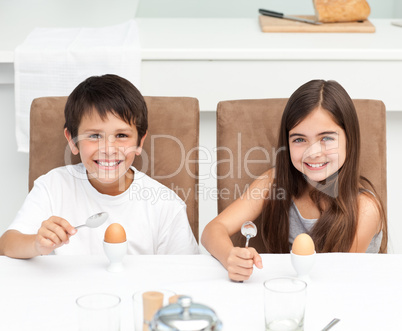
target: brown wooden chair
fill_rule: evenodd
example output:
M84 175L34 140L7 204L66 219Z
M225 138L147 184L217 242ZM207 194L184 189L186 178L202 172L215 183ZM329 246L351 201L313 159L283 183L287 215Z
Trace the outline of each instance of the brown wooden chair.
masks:
M242 194L247 187L254 179L273 166L281 118L287 99L258 99L254 100L245 100L223 101L218 104L217 111L217 184L218 192L224 192L229 194L221 194L218 200L218 213L222 212L226 207ZM361 134L361 173L372 182L386 210L387 196L386 165L386 119L385 106L382 101L374 100L353 100L358 114ZM254 247L260 252L265 252L265 247L259 235L250 241L250 246ZM238 232L231 238L235 246L244 245L245 238ZM256 219L256 224L259 228L260 219Z
M194 98L180 97L145 97L148 110L148 135L143 146L143 155L135 159L134 166L173 190L186 202L189 222L197 242L199 237L198 202L197 192L198 182L199 110L198 100ZM63 131L64 123L64 107L68 97L42 97L34 100L31 107L30 132L29 181L29 191L33 186L34 180L51 169L69 164L75 164L80 162L79 156L73 156L68 147Z

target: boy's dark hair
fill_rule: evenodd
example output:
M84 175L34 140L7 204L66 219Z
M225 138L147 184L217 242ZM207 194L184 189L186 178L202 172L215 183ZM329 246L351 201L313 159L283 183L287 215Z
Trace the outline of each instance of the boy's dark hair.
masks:
M83 117L95 110L102 119L106 118L107 114L111 112L128 124L136 126L138 133L138 144L146 133L148 128L147 107L143 96L133 84L120 76L109 74L101 76L93 76L88 78L77 86L69 96L65 108L65 127L70 133L72 138L76 138L78 134L78 128Z

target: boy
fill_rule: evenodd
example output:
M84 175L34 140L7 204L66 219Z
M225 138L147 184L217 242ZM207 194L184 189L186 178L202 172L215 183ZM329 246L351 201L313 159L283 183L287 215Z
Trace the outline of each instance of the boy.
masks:
M80 155L82 163L58 168L37 179L34 186L12 224L0 239L0 254L16 258L29 258L54 252L56 254L103 254L102 240L107 226L112 223L120 223L126 231L128 243L128 254L195 254L200 252L188 222L185 203L171 190L135 169L132 165L136 155L141 154L143 144L147 134L147 109L143 96L130 82L116 75L105 75L98 77L90 77L76 87L68 98L65 108L65 128L64 133L73 154ZM103 211L110 214L106 224L94 229L83 227L78 230L74 227L82 224L89 216ZM153 204L151 199L143 198L151 195L153 190L164 198ZM148 190L148 194L137 194Z

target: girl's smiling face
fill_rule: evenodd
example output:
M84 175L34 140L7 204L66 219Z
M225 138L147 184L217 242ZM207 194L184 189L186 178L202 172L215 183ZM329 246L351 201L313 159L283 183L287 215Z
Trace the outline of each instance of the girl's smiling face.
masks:
M89 180L94 187L101 193L115 195L121 193L126 190L132 181L133 177L132 171L130 168L136 156L141 153L145 135L138 146L138 133L136 127L127 123L112 113L108 113L106 118L102 119L96 111L93 111L82 118L78 130L78 134L75 145L67 130L65 133L73 154L80 154L81 160L86 168Z
M311 180L317 182L324 180L335 173L341 168L345 161L346 155L346 138L344 130L333 120L329 112L319 107L313 111L297 125L289 131L289 148L290 156L293 166Z

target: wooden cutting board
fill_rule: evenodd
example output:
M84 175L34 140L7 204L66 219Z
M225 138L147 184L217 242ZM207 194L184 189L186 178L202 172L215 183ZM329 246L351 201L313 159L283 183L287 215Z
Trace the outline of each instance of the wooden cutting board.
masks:
M320 25L316 25L283 19L260 15L259 20L262 32L283 32L318 33L375 33L375 26L368 20L361 22L332 23L324 23ZM315 16L293 15L296 17L304 18L314 20Z

